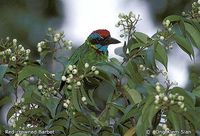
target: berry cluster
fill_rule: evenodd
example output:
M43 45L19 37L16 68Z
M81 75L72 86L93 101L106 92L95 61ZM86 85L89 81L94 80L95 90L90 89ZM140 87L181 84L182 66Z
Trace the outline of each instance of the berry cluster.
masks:
M160 83L156 83L156 89L157 95L155 95L155 99L154 103L157 105L156 108L159 108L159 105L164 106L168 106L176 104L182 109L185 111L188 109L185 107L184 100L184 96L182 96L177 93L173 94L171 93L167 93L167 94L164 92L163 91L161 88Z
M67 85L67 89L71 90L79 88L82 84L82 79L87 76L94 75L92 74L97 75L99 74L99 72L96 68L96 66L92 66L90 70L88 72L88 68L90 67L88 63L85 63L85 73L83 74L78 74L78 69L76 65L69 65L67 69L67 76L63 75L61 78L62 81L66 81Z
M25 100L24 98L21 98L21 100L17 102L14 103L14 107L16 112L11 116L9 120L9 124L14 128L16 127L16 122L18 121L21 114L24 113L27 108L27 107L28 106L24 105L23 104Z
M72 90L74 88L79 88L81 85L82 84L81 81L83 79L83 75L79 75L78 72L77 66L75 65L69 65L67 69L67 76L63 75L61 78L62 81L66 81L67 87L68 90Z
M1 44L0 55L0 62L4 63L4 64L25 65L26 65L29 59L29 57L31 50L29 49L25 49L21 44L17 45L17 40L15 39L14 38L11 42L9 36L8 38L7 36L6 41L1 41L0 46Z
M139 14L136 18L136 16L132 11L127 14L127 15L123 13L120 13L118 16L120 20L119 20L115 26L118 27L122 27L122 30L120 30L124 33L119 36L121 37L125 37L129 36L133 34L135 30L135 26L139 19Z
M173 49L173 43L174 42L170 41L170 38L173 36L174 32L172 31L173 25L170 21L171 20L166 19L168 20L164 20L162 24L163 24L164 29L161 30L157 32L156 37L157 40L161 42L160 43L161 45L165 45L166 50L171 49Z
M192 3L192 10L188 12L182 12L182 16L189 18L199 18L200 16L200 0L197 1Z
M48 81L49 82L43 82L39 79L37 83L38 90L40 91L43 96L49 98L50 96L54 96L57 95L57 91L55 87L56 82L52 79L54 78L55 74L52 74L51 77L47 77L46 75L46 77Z
M52 28L48 28L48 32L47 36L48 36L46 40L45 38L45 40L38 43L37 45L37 49L39 53L44 52L42 51L54 52L60 49L66 49L71 50L72 48L72 41L68 40L65 40L64 37L64 33L62 32L55 32Z
M73 102L72 104L70 98L69 98L65 100L64 101L63 106L66 110L67 113L71 115L75 115L76 114L76 110L74 109ZM83 103L83 104L87 105L86 97L84 96L82 96L81 100Z

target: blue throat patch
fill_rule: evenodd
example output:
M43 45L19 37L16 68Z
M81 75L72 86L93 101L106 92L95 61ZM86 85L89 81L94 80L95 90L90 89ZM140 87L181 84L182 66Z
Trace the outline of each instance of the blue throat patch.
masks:
M108 46L104 45L106 46L103 46L99 44L94 44L96 45L92 45L93 48L103 53L106 53L108 50Z

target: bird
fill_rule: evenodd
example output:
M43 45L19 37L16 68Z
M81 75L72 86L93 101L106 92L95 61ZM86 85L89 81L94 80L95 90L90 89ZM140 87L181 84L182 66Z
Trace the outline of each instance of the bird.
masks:
M121 42L115 38L111 37L111 36L110 32L106 29L98 29L94 31L87 37L87 38L85 42L78 48L75 51L69 59L66 65L66 69L69 65L74 65L78 66L86 64L84 63L94 64L97 62L104 61L108 61L108 46L111 44L117 44ZM60 88L59 86L59 91L61 91L65 84L65 81L61 81ZM65 71L64 74L66 73Z

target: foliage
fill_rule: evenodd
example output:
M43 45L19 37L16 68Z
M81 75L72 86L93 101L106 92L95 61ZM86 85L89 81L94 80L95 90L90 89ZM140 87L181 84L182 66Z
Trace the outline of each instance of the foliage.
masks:
M150 37L144 33L135 31L135 26L139 19L131 12L127 15L121 13L119 16L120 21L115 25L122 28L121 35L125 40L123 48L123 54L119 54L124 58L122 63L113 57L107 62L96 62L95 64L71 65L67 64L68 58L64 54L58 55L59 50L70 50L72 42L64 39L64 33L59 33L49 28L46 39L37 44L37 48L40 55L40 60L33 60L29 58L30 50L18 44L16 39L11 40L8 38L0 42L0 78L1 92L3 92L5 87L9 86L8 91L14 91L16 98L8 112L7 117L8 124L3 125L0 129L20 131L36 135L47 134L58 135L83 136L100 135L104 136L113 135L117 136L122 135L128 136L135 135L142 136L149 135L166 134L173 131L180 134L187 133L192 136L200 129L200 120L198 117L200 110L199 104L200 94L199 77L194 78L194 90L188 90L178 87L176 83L169 80L167 75L168 53L175 46L179 47L192 59L194 59L194 48L200 49L199 39L200 35L199 12L199 3L195 3L191 11L180 16L176 15L170 15L163 20L163 29ZM56 61L60 62L64 66L63 70L52 73L45 69L44 62L48 54L51 54ZM0 107L11 100L11 96L5 96L0 99ZM66 81L63 91L59 91L59 86L61 81ZM19 90L23 90L23 94L21 98L17 95ZM164 83L158 81L158 76L161 76ZM162 70L159 64L164 65ZM67 76L63 75L67 72Z

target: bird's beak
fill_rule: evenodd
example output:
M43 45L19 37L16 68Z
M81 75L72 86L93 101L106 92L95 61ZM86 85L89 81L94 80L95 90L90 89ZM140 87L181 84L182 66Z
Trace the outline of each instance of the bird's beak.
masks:
M120 41L114 38L110 37L109 40L109 44L116 44L120 43Z

